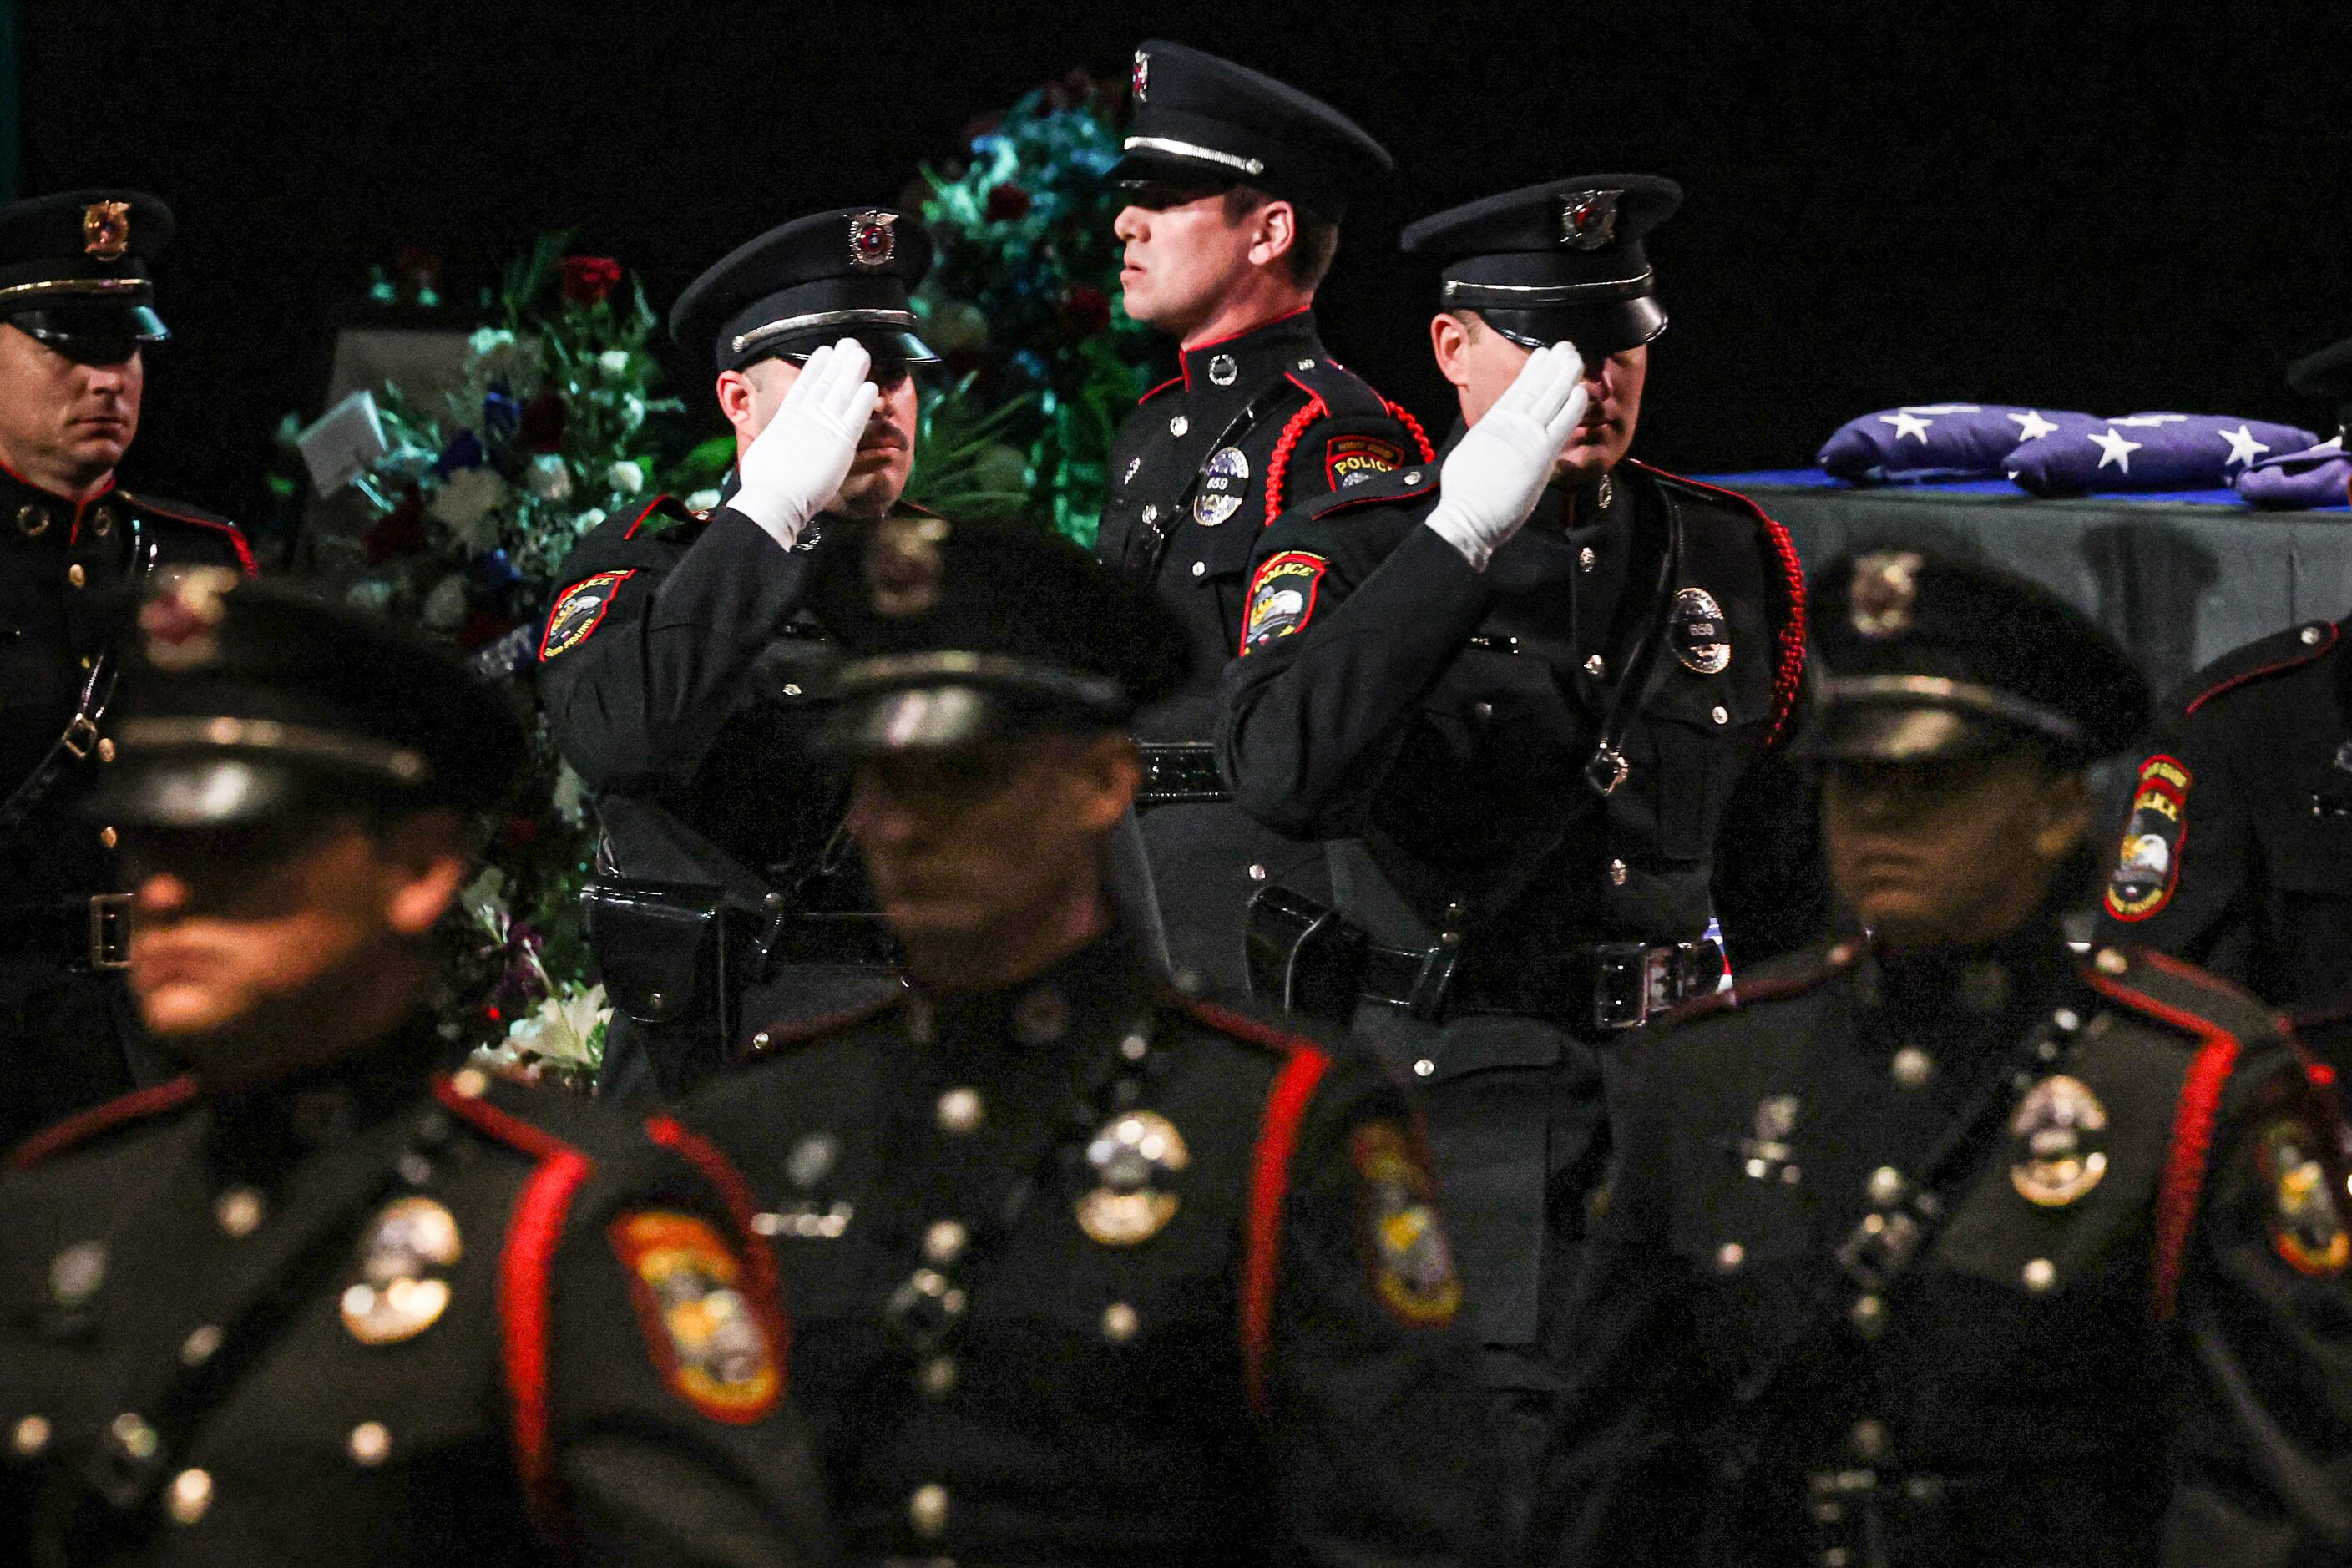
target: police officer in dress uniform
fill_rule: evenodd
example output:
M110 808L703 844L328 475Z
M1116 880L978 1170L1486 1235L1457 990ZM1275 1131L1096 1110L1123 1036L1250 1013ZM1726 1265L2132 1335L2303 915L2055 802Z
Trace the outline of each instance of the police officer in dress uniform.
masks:
M2036 585L1975 563L1894 550L1829 563L1815 576L1815 647L1826 672L1823 707L1803 744L1824 763L1824 832L1837 891L1873 935L1835 939L1739 975L1736 991L1691 1005L1658 1032L1618 1127L1618 1164L1572 1325L1572 1383L1536 1541L1559 1564L2045 1565L2342 1563L2352 1551L2352 1388L2344 1149L2336 1096L2251 996L2177 960L2122 945L2070 952L2059 920L2093 881L2086 763L2132 740L2147 712L2146 685L2122 649L2074 609Z
M234 526L194 509L117 489L114 473L137 433L146 346L166 339L148 268L173 236L173 216L161 200L133 191L91 190L39 197L0 209L0 1147L152 1076L121 984L123 905L105 825L82 823L72 810L113 745L103 731L116 666L89 606L92 597L163 563L215 563L250 571L250 552Z
M636 1125L581 1100L437 1068L447 1051L431 1019L435 927L468 876L476 814L504 793L523 754L520 728L500 700L441 655L354 614L215 567L184 568L139 611L137 657L110 729L119 751L94 807L117 825L136 901L129 978L148 1030L188 1072L58 1123L16 1151L0 1184L0 1561L38 1568L87 1564L816 1563L830 1556L805 1448L782 1403L782 1328L771 1259L727 1199L740 1183L711 1150L667 1119Z
M739 481L726 505L703 517L666 498L601 525L567 558L541 644L541 687L557 745L593 791L602 834L598 882L586 895L590 937L616 1009L601 1086L608 1095L674 1097L731 1058L743 1032L776 1017L833 1012L893 987L888 944L841 826L846 781L811 744L824 718L814 674L830 657L824 626L802 605L809 562L841 520L895 514L913 463L919 400L909 367L935 358L916 334L908 294L929 269L932 247L919 220L887 208L851 208L803 216L759 237L712 267L679 298L670 321L680 342L713 345L719 405L737 432Z
M2193 675L2162 707L2152 742L2137 771L2126 825L2105 886L2101 921L2105 940L2142 943L2205 965L2291 1012L2305 1042L2342 1071L2352 1071L2352 656L2344 652L2345 626L2335 620L2314 620L2250 643ZM2306 357L2289 371L2292 384L2352 410L2352 340Z
M1141 764L1120 726L1182 680L1182 630L1157 602L1076 548L1039 530L895 518L875 527L821 605L845 644L837 736L856 767L851 823L914 983L906 995L841 1017L772 1031L752 1066L707 1084L680 1113L742 1163L780 1257L795 1317L791 1370L852 1556L864 1563L1453 1563L1477 1552L1486 1518L1483 1404L1456 1320L1461 1296L1415 1127L1380 1068L1184 995L1153 970L1104 895L1107 845L1136 790Z
M1288 86L1199 51L1155 39L1135 53L1133 121L1114 175L1133 188L1114 228L1125 247L1121 285L1129 315L1180 340L1180 374L1150 391L1113 440L1100 556L1154 591L1185 626L1193 671L1181 690L1137 718L1145 763L1140 825L1158 913L1176 967L1235 997L1245 989L1242 926L1248 898L1316 854L1264 830L1235 810L1215 762L1216 673L1239 647L1244 580L1257 536L1287 504L1430 458L1418 423L1333 360L1317 334L1312 298L1337 249L1347 196L1392 170L1391 155L1346 117Z
M1572 1275L1584 1200L1606 1157L1601 1072L1610 1042L1724 974L1717 910L1740 960L1792 946L1826 910L1794 772L1770 752L1788 721L1803 663L1802 586L1786 532L1743 499L1628 460L1652 342L1664 327L1643 238L1680 200L1665 180L1606 174L1548 183L1437 215L1407 229L1405 248L1445 263L1432 343L1467 425L1446 456L1301 504L1258 542L1241 658L1224 672L1223 757L1243 807L1276 830L1329 839L1336 911L1277 889L1252 909L1252 963L1261 1000L1354 1020L1360 1035L1421 1089L1493 1384L1509 1395L1521 1461L1530 1468L1549 1428L1552 1340Z

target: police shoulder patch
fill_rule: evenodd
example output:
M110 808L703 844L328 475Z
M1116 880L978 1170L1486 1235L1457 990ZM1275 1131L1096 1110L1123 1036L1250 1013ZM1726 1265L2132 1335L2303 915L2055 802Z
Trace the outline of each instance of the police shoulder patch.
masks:
M1312 616L1318 584L1329 563L1324 557L1304 551L1284 551L1265 560L1252 576L1240 652L1244 654L1305 628Z
M2263 1128L2256 1142L2255 1155L2260 1174L2270 1195L2268 1224L2273 1251L2298 1272L2315 1278L2331 1278L2342 1274L2352 1260L2352 1239L2334 1196L2316 1138L2294 1117L2281 1117Z
M1325 463L1328 489L1335 491L1363 483L1376 474L1394 471L1404 464L1404 452L1396 443L1376 437L1364 435L1344 435L1332 437L1327 445Z
M1376 1121L1357 1128L1350 1139L1350 1154L1360 1182L1360 1210L1363 1231L1363 1247L1374 1295L1394 1317L1412 1327L1451 1323L1458 1314L1463 1292L1454 1257L1435 1207L1435 1184L1418 1141L1395 1121Z
M610 1240L625 1268L652 1359L675 1394L715 1420L741 1424L760 1420L776 1407L783 1383L774 1330L744 1288L742 1263L712 1226L698 1216L650 1209L626 1214L609 1226Z
M2187 803L2193 778L2189 769L2176 759L2161 753L2150 756L2142 764L2115 867L2108 876L2104 900L2106 911L2116 920L2134 922L2153 917L2169 903L2179 884L2180 853L2185 840Z
M542 662L579 646L595 630L606 615L621 584L635 574L633 569L601 572L565 589L558 597L548 617L539 656Z

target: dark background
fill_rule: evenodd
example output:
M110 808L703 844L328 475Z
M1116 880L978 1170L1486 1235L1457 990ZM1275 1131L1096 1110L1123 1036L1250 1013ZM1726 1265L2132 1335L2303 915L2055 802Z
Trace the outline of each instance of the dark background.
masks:
M331 316L363 289L367 268L415 244L439 255L451 294L467 300L541 228L579 225L582 247L639 268L661 310L704 264L772 223L817 206L895 198L921 160L953 156L961 125L1075 65L1118 74L1142 36L1189 41L1281 76L1352 112L1399 154L1395 188L1354 211L1321 314L1339 354L1439 426L1450 416L1422 336L1433 284L1391 248L1402 223L1452 203L1558 174L1626 169L1677 177L1690 199L1652 247L1675 327L1657 349L1639 451L1688 472L1802 464L1843 419L1894 403L1978 398L2118 414L2156 406L2333 423L2280 384L2289 359L2350 331L2352 5L2200 0L1906 0L1523 5L1321 4L971 5L701 0L695 4L310 0L21 0L23 191L119 183L155 190L179 209L182 238L164 262L163 306L179 339L153 357L145 430L126 477L247 517L262 507L270 432L285 409L316 410ZM677 373L714 426L699 365Z

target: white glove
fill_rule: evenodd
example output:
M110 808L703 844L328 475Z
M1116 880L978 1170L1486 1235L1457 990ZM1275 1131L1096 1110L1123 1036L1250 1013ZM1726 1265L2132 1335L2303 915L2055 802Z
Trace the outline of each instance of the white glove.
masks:
M1581 356L1572 344L1565 342L1534 351L1512 384L1447 456L1441 470L1441 499L1425 521L1478 570L1484 572L1494 552L1516 534L1532 512L1588 404Z
M880 393L867 378L871 356L853 337L812 352L770 421L745 450L738 465L740 489L728 504L761 526L786 548L793 547L808 521L834 500L852 467L856 448Z

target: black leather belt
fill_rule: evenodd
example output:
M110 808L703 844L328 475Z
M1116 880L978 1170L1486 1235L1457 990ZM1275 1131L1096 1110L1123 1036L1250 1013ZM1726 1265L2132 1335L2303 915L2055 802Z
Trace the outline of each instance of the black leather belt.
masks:
M1228 802L1234 797L1218 769L1214 746L1206 742L1139 743L1144 773L1136 801L1141 805Z
M1437 992L1444 1013L1502 1013L1557 1018L1571 1026L1614 1033L1638 1027L1651 1017L1717 988L1727 970L1719 944L1704 940L1661 945L1628 942L1580 944L1558 954L1507 966L1456 972L1457 946L1412 951L1367 943L1359 984L1363 998L1421 1011L1429 1009Z
M110 893L63 900L50 904L0 907L0 948L26 952L47 952L62 963L98 972L127 968L131 894Z

